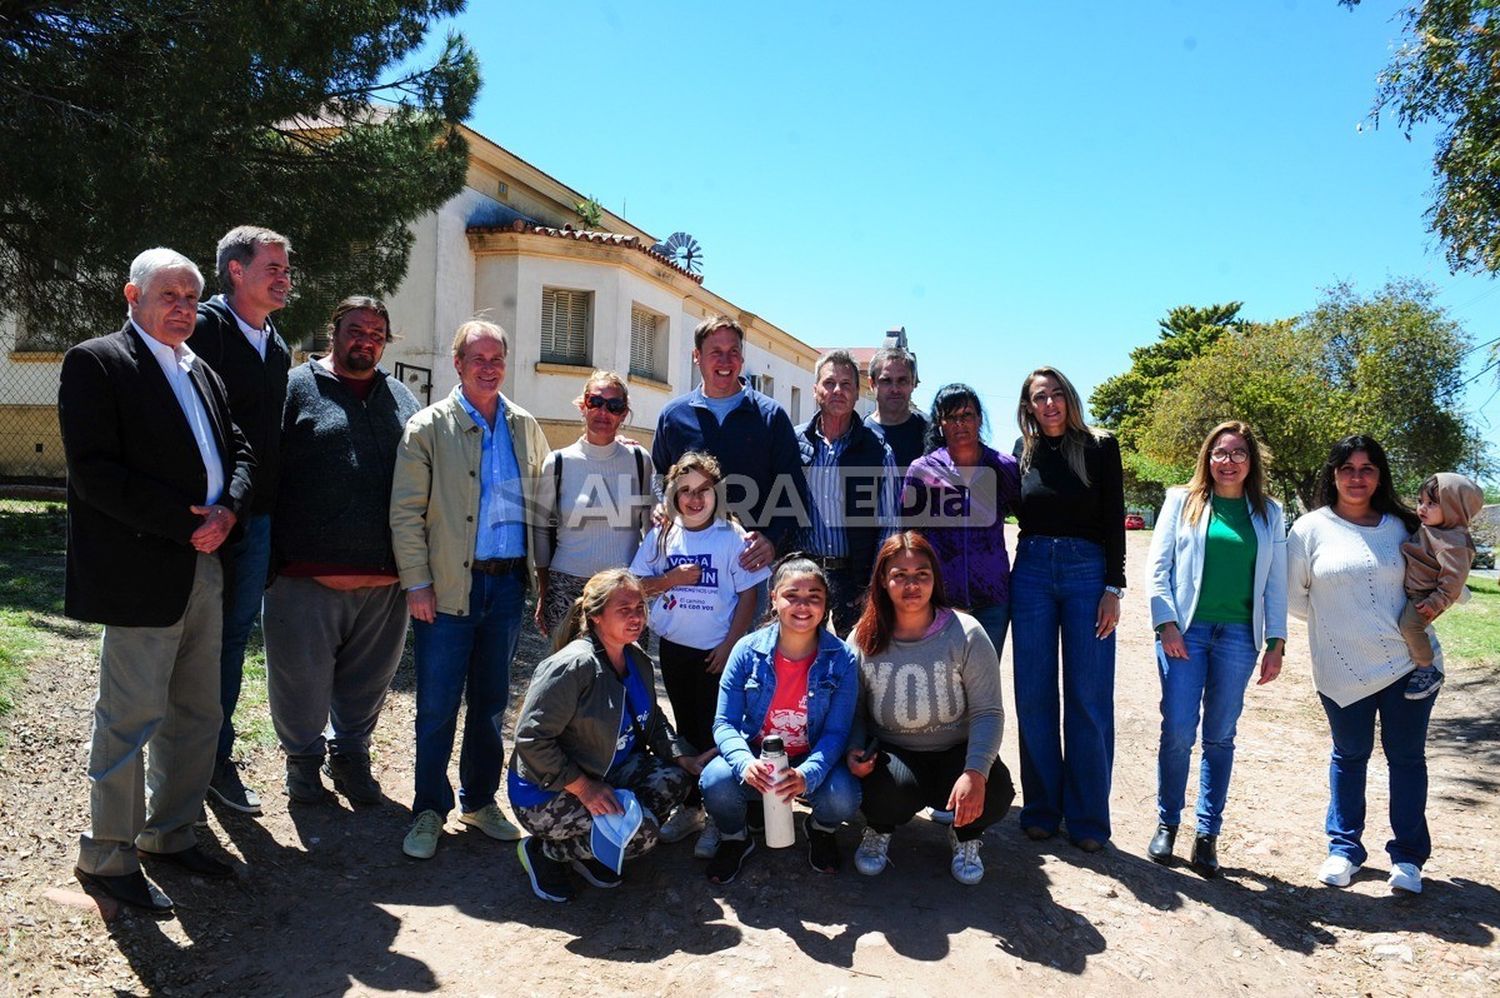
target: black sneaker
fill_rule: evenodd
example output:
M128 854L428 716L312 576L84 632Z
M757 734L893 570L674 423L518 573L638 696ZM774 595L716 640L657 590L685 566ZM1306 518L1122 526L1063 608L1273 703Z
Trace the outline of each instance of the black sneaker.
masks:
M521 863L529 878L534 895L543 900L562 903L573 899L573 889L564 864L547 856L544 851L542 840L534 836L529 836L518 842L517 851Z
M840 870L841 862L834 832L822 830L814 825L810 815L804 822L804 828L809 844L808 856L810 865L817 873L834 874Z
M256 792L243 785L239 773L239 764L232 760L226 760L216 765L208 790L220 803L236 811L257 817L262 813L260 800Z
M706 874L711 883L728 886L738 876L745 858L754 851L754 837L746 833L744 838L738 839L722 838L715 856L707 864Z
M603 888L616 888L622 883L622 876L595 858L574 858L571 862L572 868L589 883L596 887Z
M342 753L329 756L321 769L332 781L336 789L353 804L368 805L380 804L384 800L380 785L372 775L370 757L363 753Z

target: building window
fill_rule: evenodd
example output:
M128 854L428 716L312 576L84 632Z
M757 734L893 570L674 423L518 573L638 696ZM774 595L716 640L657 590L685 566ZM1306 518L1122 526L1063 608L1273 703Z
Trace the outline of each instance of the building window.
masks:
M638 306L633 306L631 311L630 374L662 381L666 380L665 364L666 346L664 341L666 325L665 318Z
M751 375L749 379L749 384L751 388L769 397L774 397L774 389L775 385L773 376L767 375Z
M797 387L791 387L791 421L795 424L801 424L801 389Z
M590 292L549 288L543 288L541 324L541 358L542 362L583 365L588 363L592 305L592 296Z

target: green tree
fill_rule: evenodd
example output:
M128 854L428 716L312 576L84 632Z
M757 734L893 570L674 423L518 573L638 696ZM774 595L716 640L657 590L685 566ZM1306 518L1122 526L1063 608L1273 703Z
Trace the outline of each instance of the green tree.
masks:
M1430 122L1438 128L1434 166L1437 183L1427 217L1431 229L1442 240L1452 270L1500 272L1500 25L1494 0L1425 0L1405 8L1398 16L1404 25L1405 39L1380 77L1373 113L1376 124L1388 112L1409 138L1414 127ZM1343 6L1356 7L1360 0L1339 0Z
M1158 322L1159 340L1131 351L1131 369L1099 384L1089 398L1089 410L1098 424L1113 431L1121 443L1127 504L1134 508L1161 506L1165 485L1184 481L1191 468L1157 460L1141 453L1136 443L1141 429L1148 421L1157 399L1172 384L1182 366L1212 345L1225 331L1241 327L1244 321L1237 318L1242 302L1232 302L1201 307L1177 306Z
M214 244L233 225L250 221L277 229L294 241L299 295L280 323L296 339L303 339L325 320L333 301L349 293L389 293L404 275L411 239L407 225L460 191L467 168L467 147L455 124L467 118L479 85L477 60L461 37L450 34L433 61L412 63L433 21L460 12L464 0L351 0L334 4L268 4L261 0L44 0L0 5L0 290L0 310L21 314L28 343L63 345L115 325L121 316L120 289L129 260L142 249L162 243L198 259L211 285Z
M1183 366L1176 383L1159 397L1138 444L1150 459L1172 464L1191 463L1206 432L1223 419L1241 419L1251 424L1273 454L1269 469L1276 494L1310 504L1318 470L1332 441L1353 431L1373 435L1387 447L1397 488L1410 496L1428 473L1448 469L1476 471L1470 422L1461 407L1463 379L1460 363L1469 341L1462 328L1433 303L1434 290L1418 281L1393 281L1371 296L1361 297L1346 284L1331 288L1313 310L1296 320L1244 326Z

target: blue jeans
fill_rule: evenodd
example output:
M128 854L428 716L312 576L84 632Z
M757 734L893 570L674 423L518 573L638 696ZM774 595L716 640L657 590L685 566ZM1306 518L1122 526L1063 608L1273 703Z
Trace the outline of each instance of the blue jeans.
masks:
M1431 841L1425 813L1428 783L1425 752L1428 724L1436 695L1420 700L1405 700L1405 675L1380 691L1342 708L1320 693L1320 698L1329 720L1333 743L1329 772L1331 793L1326 822L1330 855L1341 855L1356 864L1363 864L1368 855L1361 842L1366 816L1365 790L1368 761L1374 746L1376 715L1380 717L1380 734L1389 774L1389 817L1394 837L1385 846L1391 861L1423 866L1431 853Z
M1010 620L1010 603L999 603L988 606L968 609L966 612L977 620L991 641L998 659L1002 655Z
M216 763L221 763L230 758L235 736L232 718L241 690L245 652L250 633L262 608L271 554L271 519L269 515L251 515L245 520L242 535L227 551L223 598L224 611L220 655L220 697L222 717L216 752Z
M462 616L439 612L433 623L414 622L414 649L416 673L416 732L414 814L428 809L446 815L455 803L448 772L461 697L467 708L459 766L459 805L464 812L472 812L494 803L503 767L502 729L509 698L509 668L517 647L524 608L524 578L519 571L504 575L489 575L477 571L472 574L469 614Z
M1196 811L1198 834L1219 835L1232 770L1237 722L1243 707L1245 691L1256 662L1257 652L1250 624L1197 622L1182 634L1188 653L1187 659L1165 658L1158 647L1158 667L1162 690L1160 709L1162 717L1158 764L1158 821L1171 827L1180 824L1192 749L1197 739L1201 707L1202 741L1199 788Z
M1064 820L1073 841L1110 838L1109 802L1114 746L1114 706L1115 634L1101 640L1095 637L1097 610L1106 580L1103 546L1080 538L1032 536L1020 540L1011 579L1010 611L1023 804L1020 824L1054 833ZM1059 707L1059 643L1061 647L1061 711Z
M747 802L761 799L761 793L735 777L732 767L720 756L710 761L700 776L700 785L705 809L722 833L737 836L743 834L746 828ZM851 819L859 807L861 796L860 783L839 759L829 770L826 778L818 788L808 796L814 822L826 829L835 829L842 823Z

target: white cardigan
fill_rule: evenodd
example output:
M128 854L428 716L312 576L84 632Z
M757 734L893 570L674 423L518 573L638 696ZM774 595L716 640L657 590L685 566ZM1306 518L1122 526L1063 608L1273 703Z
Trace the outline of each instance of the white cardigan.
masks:
M1184 486L1169 489L1154 530L1149 554L1152 625L1154 629L1173 621L1185 632L1191 625L1200 595L1210 511L1205 510L1195 525L1186 524L1183 514L1188 492ZM1257 541L1252 599L1252 633L1257 650L1270 638L1287 638L1286 530L1282 508L1274 499L1265 498L1265 517L1255 515L1246 499Z
M1397 623L1407 600L1403 586L1404 562L1400 547L1409 535L1400 518L1387 514L1376 527L1358 526L1337 516L1329 506L1308 512L1294 523L1287 548L1291 613L1306 620L1315 689L1344 708L1389 686L1416 668ZM1441 649L1430 625L1426 630L1433 645L1437 669L1444 669Z

